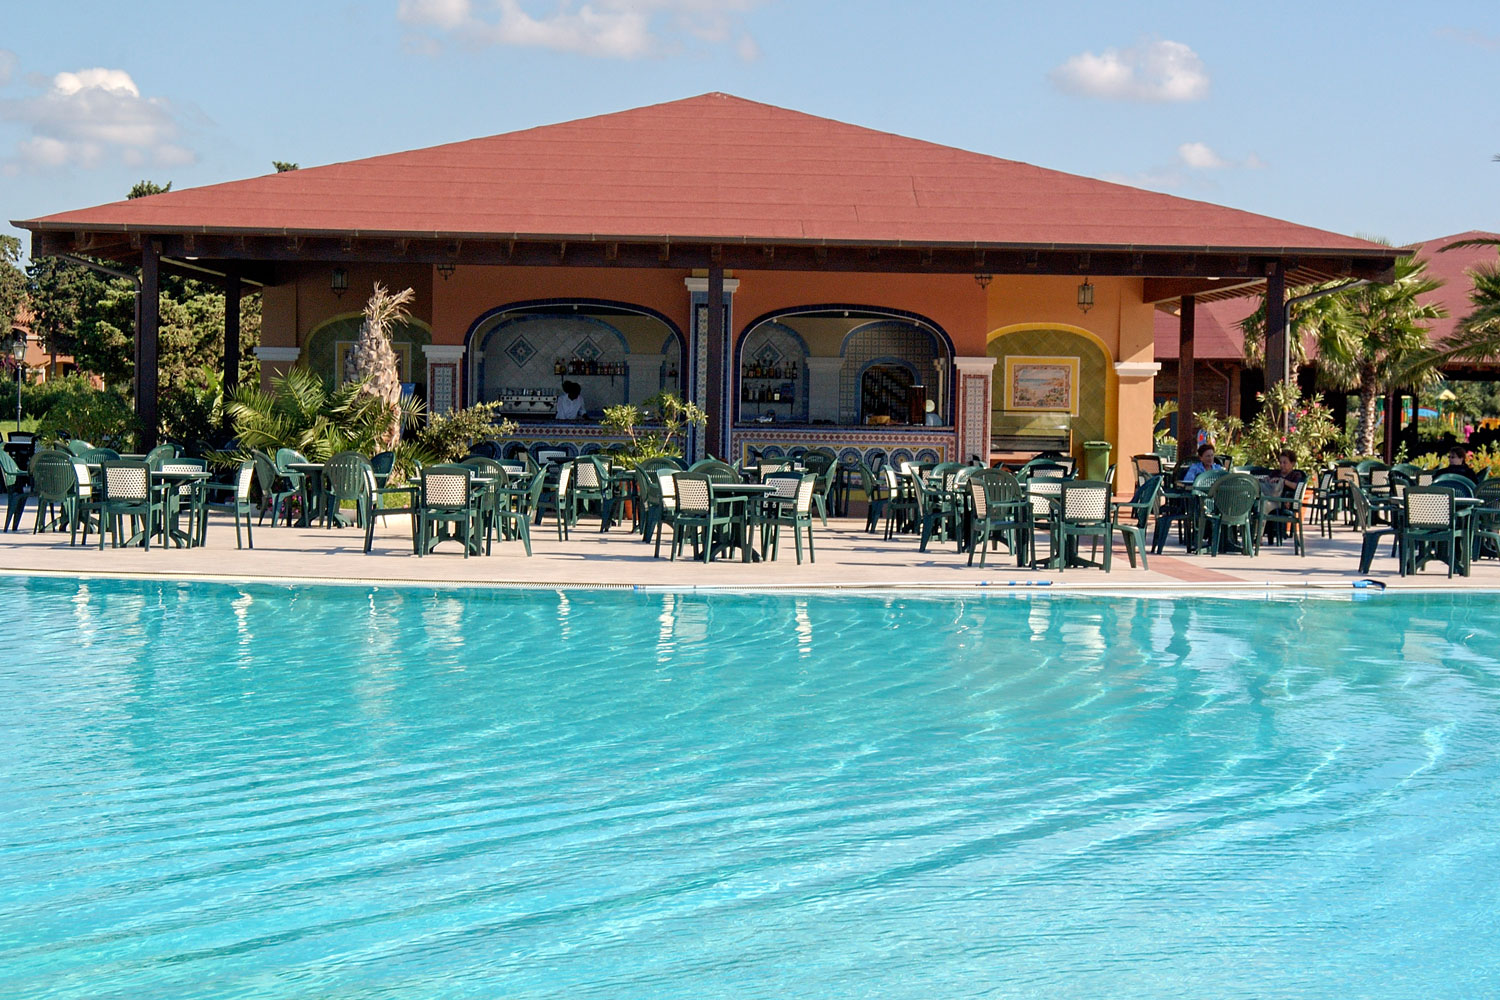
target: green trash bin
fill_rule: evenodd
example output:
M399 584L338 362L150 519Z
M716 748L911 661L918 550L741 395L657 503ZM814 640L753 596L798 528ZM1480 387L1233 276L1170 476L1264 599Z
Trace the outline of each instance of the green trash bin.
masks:
M1104 481L1109 467L1112 448L1111 442L1095 440L1083 442L1084 454L1084 479L1098 481Z

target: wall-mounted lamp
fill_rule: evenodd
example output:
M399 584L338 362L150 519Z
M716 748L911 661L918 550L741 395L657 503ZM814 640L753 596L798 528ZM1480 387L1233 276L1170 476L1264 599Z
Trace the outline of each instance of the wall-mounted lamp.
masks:
M330 288L336 297L341 297L348 288L348 279L347 272L341 268L336 268L332 271Z
M436 265L436 270L445 281L455 272L455 266L453 263L445 262Z
M1077 289L1077 305L1082 312L1087 313L1094 305L1094 287L1086 277L1084 282L1079 285Z
M986 273L979 273L974 275L974 279L981 289L986 289L993 279L993 275Z

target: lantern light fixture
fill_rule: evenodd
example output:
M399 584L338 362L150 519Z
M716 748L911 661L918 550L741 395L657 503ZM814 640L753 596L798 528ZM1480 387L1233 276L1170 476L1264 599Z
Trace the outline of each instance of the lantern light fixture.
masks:
M1086 277L1084 282L1079 285L1077 289L1077 304L1079 309L1086 314L1094 305L1094 287Z
M341 297L348 289L348 278L346 270L342 268L336 268L332 270L331 281L331 290L336 297Z
M993 279L993 275L988 273L978 273L974 275L974 279L981 289L986 289Z
M436 265L436 270L445 282L455 271L455 265L450 262L443 262Z

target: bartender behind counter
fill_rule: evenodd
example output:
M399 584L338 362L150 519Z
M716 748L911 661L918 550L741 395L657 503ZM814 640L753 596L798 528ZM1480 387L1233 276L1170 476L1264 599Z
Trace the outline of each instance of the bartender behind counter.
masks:
M556 405L556 419L572 421L580 419L585 411L585 404L581 394L581 386L574 381L569 380L562 382L563 395L558 397Z

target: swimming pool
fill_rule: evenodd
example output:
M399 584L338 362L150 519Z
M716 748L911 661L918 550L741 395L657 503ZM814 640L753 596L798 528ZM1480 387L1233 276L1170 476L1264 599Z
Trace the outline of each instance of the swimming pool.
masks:
M877 997L1472 996L1494 992L1500 832L1495 594L1403 595L1332 599L650 595L610 592L442 591L0 579L11 628L0 684L0 993L7 997Z

